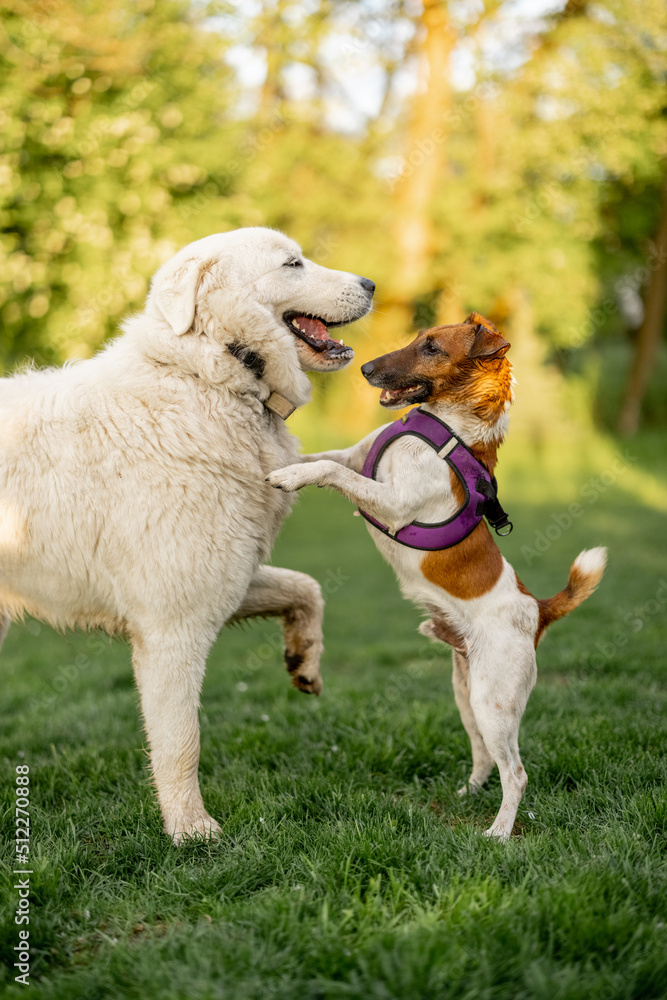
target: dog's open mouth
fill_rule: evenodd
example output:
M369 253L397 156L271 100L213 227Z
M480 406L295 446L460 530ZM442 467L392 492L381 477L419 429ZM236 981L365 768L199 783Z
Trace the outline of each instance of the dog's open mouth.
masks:
M380 404L385 407L397 408L409 405L413 403L424 402L430 396L430 390L428 386L422 383L391 389L383 388L380 397Z
M283 319L287 326L294 335L304 342L315 352L324 356L327 360L348 361L355 357L352 348L344 344L342 339L339 341L329 336L329 329L347 324L329 322L319 317L293 312L284 313Z

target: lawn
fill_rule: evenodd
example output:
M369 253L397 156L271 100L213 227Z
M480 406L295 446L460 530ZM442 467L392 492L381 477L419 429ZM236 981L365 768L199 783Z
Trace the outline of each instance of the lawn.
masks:
M225 830L219 844L175 847L163 836L150 785L127 646L96 636L60 636L33 621L12 628L0 661L4 707L1 748L4 845L13 844L15 767L30 765L33 868L30 884L31 998L141 1000L264 1000L361 1000L657 998L667 996L667 584L664 473L656 465L665 443L644 437L622 468L609 441L596 448L594 469L579 454L570 470L509 455L503 499L517 527L500 546L533 592L546 597L564 585L570 561L583 546L610 545L610 565L598 594L548 634L538 653L540 674L522 725L521 746L529 783L511 842L499 845L480 836L501 803L497 775L477 797L460 801L455 793L471 766L469 746L452 697L449 657L417 634L418 612L400 598L396 584L349 505L325 491L308 490L283 531L274 562L312 572L328 591L324 696L316 701L293 690L282 665L275 622L223 632L211 657L203 695L201 779L205 802ZM3 997L25 995L13 981L18 893L6 866L2 906Z

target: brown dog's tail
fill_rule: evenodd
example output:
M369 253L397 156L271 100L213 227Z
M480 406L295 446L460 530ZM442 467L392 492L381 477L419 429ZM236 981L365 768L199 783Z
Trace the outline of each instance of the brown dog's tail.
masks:
M565 616L577 607L594 592L601 580L607 560L607 548L597 547L589 550L583 550L576 558L571 567L566 588L549 599L538 600L539 610L539 623L535 640L536 645L544 631L551 623Z

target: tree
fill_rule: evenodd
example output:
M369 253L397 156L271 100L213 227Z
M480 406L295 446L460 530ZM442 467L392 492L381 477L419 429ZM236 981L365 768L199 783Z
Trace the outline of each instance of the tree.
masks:
M186 209L215 169L223 177L236 145L224 139L240 131L226 116L235 96L232 75L222 59L226 45L222 38L204 29L205 11L178 0L145 0L125 5L109 0L43 0L38 4L15 0L3 2L0 41L0 115L4 124L0 168L3 184L0 205L0 302L3 306L0 363L10 364L27 352L45 362L89 353L129 310L142 304L149 275L191 234ZM225 193L234 186L235 174L230 170L223 183L207 196L210 221L221 214L211 210L212 194Z
M651 373L652 368L663 333L665 324L665 307L667 303L667 183L664 189L661 215L655 240L655 265L652 270L648 285L644 317L636 339L636 346L634 359L619 420L619 429L623 434L632 435L639 429L641 405Z
M664 90L667 16L662 0L602 0L594 4L570 0L555 15L519 17L509 0L486 3L404 0L395 1L264 0L249 10L177 0L140 0L135 4L87 0L0 0L3 33L0 37L0 115L4 115L0 208L0 364L8 365L28 352L53 359L89 354L128 311L142 304L150 274L178 246L213 231L263 223L287 230L320 262L365 274L378 282L377 311L352 334L361 360L395 348L418 327L461 319L473 308L508 324L516 341L527 322L564 369L593 343L624 335L623 287L640 292L643 276L655 275L647 303L657 301L661 273L653 265L667 142ZM350 437L379 416L355 366L338 379L319 381L314 412ZM265 75L247 84L231 70L248 59L265 65ZM649 358L657 335L642 332L638 358Z

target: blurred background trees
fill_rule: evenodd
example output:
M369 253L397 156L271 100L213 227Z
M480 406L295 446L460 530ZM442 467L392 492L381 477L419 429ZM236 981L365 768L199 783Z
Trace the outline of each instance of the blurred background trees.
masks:
M0 364L6 369L30 355L40 364L89 355L131 310L141 307L152 271L182 244L214 231L259 224L285 229L319 262L369 275L378 283L377 311L350 337L361 361L401 344L419 326L462 319L472 308L488 315L508 332L523 370L520 392L533 393L532 419L536 427L550 386L571 394L599 424L632 433L640 424L666 424L664 333L667 272L667 108L667 11L662 0L602 0L598 3L509 0L394 0L263 0L213 5L183 0L2 0L0 99ZM299 430L352 438L377 418L375 399L362 388L357 364L351 373L318 383L314 408L299 418Z

